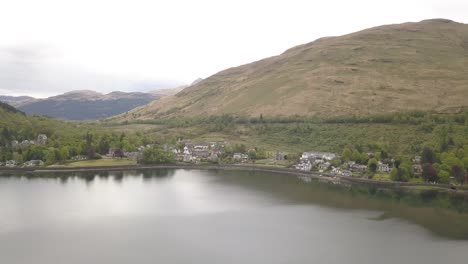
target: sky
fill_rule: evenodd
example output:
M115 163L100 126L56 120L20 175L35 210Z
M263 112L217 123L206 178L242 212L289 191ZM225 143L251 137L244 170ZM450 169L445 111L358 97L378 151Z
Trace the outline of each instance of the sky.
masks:
M468 24L468 0L395 0L389 1L367 0L328 0L324 1L304 0L237 0L233 1L219 0L169 0L165 1L121 0L81 0L77 1L57 0L0 0L0 95L30 95L38 97L45 97L70 91L87 89L107 93L115 90L126 91L145 91L173 87L183 84L189 84L197 78L205 78L227 68L241 65L267 57L277 55L294 46L313 41L320 37L341 35L380 25L419 21L432 18L445 18Z

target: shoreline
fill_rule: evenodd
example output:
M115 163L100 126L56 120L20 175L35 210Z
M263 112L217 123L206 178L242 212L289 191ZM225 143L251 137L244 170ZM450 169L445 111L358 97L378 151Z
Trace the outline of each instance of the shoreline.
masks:
M448 184L436 184L424 183L404 182L382 181L367 179L339 176L332 175L328 173L321 173L313 171L302 171L294 169L279 167L250 164L246 165L242 164L233 164L213 165L209 164L203 165L175 164L160 164L156 165L136 165L114 166L79 167L36 168L0 168L0 178L3 172L10 173L16 173L21 172L29 174L51 173L62 172L88 172L111 171L126 171L152 169L195 169L208 170L212 169L229 170L257 171L292 175L300 177L307 177L336 184L351 185L367 186L386 189L402 189L402 187L417 187L419 186L430 187L435 190L439 189L444 189L454 191L458 190L463 191L468 191L468 187L462 186L456 186Z

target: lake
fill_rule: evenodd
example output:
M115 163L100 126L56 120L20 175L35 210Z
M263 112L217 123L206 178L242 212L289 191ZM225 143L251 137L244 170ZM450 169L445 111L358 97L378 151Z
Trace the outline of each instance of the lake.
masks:
M47 264L86 263L320 263L373 263L468 263L468 237L458 236L468 223L467 215L434 208L412 207L385 200L349 195L315 182L304 182L294 176L268 173L213 170L174 170L158 169L144 171L53 174L42 175L60 177L27 177L19 175L0 177L0 263L10 264L23 263Z

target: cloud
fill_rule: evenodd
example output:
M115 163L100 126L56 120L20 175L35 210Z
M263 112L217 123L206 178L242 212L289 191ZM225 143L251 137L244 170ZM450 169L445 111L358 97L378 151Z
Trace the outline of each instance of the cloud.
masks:
M181 85L180 82L168 80L153 80L128 78L106 74L96 73L85 69L70 65L63 61L60 55L57 51L50 47L38 45L18 46L0 48L0 94L7 95L30 95L40 97L45 97L73 90L93 90L101 92L122 91L146 91L158 89L169 88Z

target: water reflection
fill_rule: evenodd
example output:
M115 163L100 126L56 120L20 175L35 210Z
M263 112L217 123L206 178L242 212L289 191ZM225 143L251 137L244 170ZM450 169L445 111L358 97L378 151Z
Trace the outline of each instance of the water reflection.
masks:
M296 177L257 172L180 170L161 170L157 169L120 172L82 172L36 175L23 175L0 177L0 263L260 263L375 263L376 258L381 263L463 263L468 242L454 239L468 239L468 219L466 214L415 203L403 194L395 193L393 198L372 189L366 195L360 190L345 189L329 184L319 184L313 181L305 183ZM445 254L436 254L443 247ZM92 249L88 254L76 254Z

